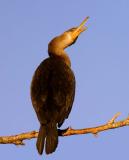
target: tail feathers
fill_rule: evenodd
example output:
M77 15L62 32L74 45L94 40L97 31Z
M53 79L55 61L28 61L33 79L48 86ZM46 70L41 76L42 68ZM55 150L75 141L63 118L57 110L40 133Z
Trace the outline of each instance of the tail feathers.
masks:
M40 127L38 136L36 145L37 147L38 153L41 154L43 153L44 146L46 135L46 126L42 125Z
M57 128L56 123L50 123L47 125L47 129L46 144L46 149L45 147L46 151L46 154L49 154L55 151L57 147L58 143L58 132Z

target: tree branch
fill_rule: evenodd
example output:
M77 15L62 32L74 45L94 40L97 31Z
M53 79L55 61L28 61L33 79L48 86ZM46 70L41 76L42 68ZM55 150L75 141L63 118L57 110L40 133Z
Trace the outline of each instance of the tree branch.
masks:
M118 113L114 115L112 119L107 122L106 124L95 127L90 128L78 129L73 129L70 127L66 129L62 130L59 129L58 132L59 136L68 136L75 135L86 134L90 133L96 135L100 132L111 129L119 128L120 127L129 126L129 115L126 119L119 121L115 122L116 118L121 114L119 113ZM33 138L37 138L38 134L38 132L34 131L30 131L32 132L22 133L17 135L9 136L1 136L0 139L0 144L11 144L20 145L24 145L23 141L26 140L32 139Z

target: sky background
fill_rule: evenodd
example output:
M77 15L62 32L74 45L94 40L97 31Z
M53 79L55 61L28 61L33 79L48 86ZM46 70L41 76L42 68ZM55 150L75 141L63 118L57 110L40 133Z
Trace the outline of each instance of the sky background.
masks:
M47 52L47 45L52 38L70 28L78 25L86 16L90 16L88 23L88 30L79 37L76 44L67 49L72 62L72 68L75 74L77 83L76 91L76 95L72 111L68 120L66 120L62 128L70 126L74 128L80 128L91 127L106 123L116 112L121 112L121 116L117 120L125 119L129 113L129 0L75 0L37 0L0 0L0 136L5 135L11 135L34 130L38 130L39 124L36 116L31 104L30 95L30 85L33 73L42 60L48 57ZM97 138L90 134L66 137L60 137L57 150L52 155L46 156L45 154L39 157L35 145L36 139L25 141L26 146L4 145L0 145L0 157L5 160L11 159L14 160L24 160L28 159L35 160L47 159L45 160L88 159L92 160L95 159L104 160L115 159L119 160L124 159L128 159L129 137L129 127L124 127L118 129L107 131L99 134Z

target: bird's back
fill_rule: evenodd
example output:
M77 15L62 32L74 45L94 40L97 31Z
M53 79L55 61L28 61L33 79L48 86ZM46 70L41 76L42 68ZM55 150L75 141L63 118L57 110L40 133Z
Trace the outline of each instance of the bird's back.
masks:
M52 58L48 58L42 62L36 70L34 75L33 78L31 86L31 95L33 106L37 114L37 116L41 124L46 124L52 121L54 121L59 124L57 125L60 127L64 121L68 116L71 110L74 98L75 90L75 80L74 75L72 71L69 66L64 63L64 61L58 58L54 58L50 57Z

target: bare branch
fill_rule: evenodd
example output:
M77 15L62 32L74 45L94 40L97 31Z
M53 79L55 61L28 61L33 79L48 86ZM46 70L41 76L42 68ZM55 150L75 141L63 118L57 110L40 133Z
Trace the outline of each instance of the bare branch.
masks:
M1 136L0 139L0 144L11 144L20 145L24 145L23 140L28 140L34 138L36 138L38 136L38 132L34 131L30 131L32 132L22 133L17 135L7 136Z
M129 126L129 115L125 120L117 121L119 122L115 122L115 120L118 116L118 114L120 115L120 113L119 113L115 114L112 119L107 122L106 124L95 127L90 128L78 129L74 130L76 129L69 128L65 131L67 132L62 133L62 136L68 136L73 135L86 134L91 133L95 135L96 135L100 132L107 130L118 128L126 126Z
M129 126L129 116L124 120L123 120L116 122L115 123L116 118L121 114L119 113L118 113L114 115L112 119L107 122L106 124L95 127L90 128L78 129L73 129L70 127L66 129L62 130L59 129L58 132L59 136L68 136L75 135L86 134L90 133L96 135L100 132L111 129L119 128L120 127ZM9 136L1 136L0 139L0 144L11 144L20 145L24 145L23 141L25 140L34 139L32 138L37 138L38 134L38 132L34 131L30 131L32 132L22 133L17 135Z

